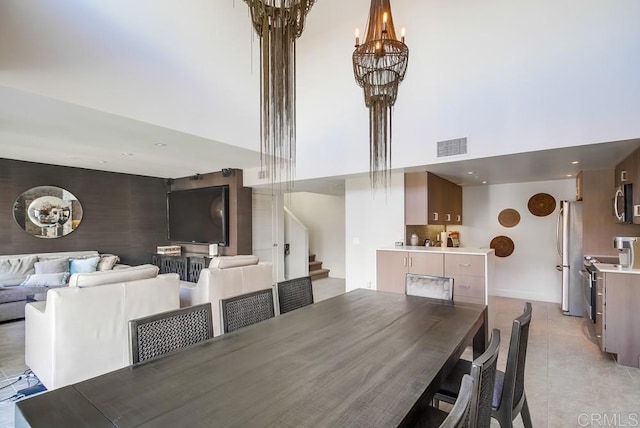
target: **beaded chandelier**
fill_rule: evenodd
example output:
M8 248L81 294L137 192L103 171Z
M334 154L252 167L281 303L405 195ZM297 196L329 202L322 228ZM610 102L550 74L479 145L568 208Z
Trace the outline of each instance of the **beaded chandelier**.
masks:
M306 16L316 0L244 0L250 9L253 26L260 40L261 84L261 156L262 166L272 183L281 177L281 171L285 171L285 181L290 183L295 171L296 143L295 104L295 40L302 35Z
M380 184L386 187L391 164L392 108L396 101L399 83L403 80L407 69L409 49L404 42L404 28L400 41L396 36L389 0L372 0L364 42L360 44L359 32L356 28L356 43L352 58L355 78L357 82L364 90L365 104L369 108L370 168L370 180L373 188Z

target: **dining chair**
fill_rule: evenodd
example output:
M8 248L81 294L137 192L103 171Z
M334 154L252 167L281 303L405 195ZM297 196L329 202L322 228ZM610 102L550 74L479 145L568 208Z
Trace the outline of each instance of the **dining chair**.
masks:
M277 290L280 315L314 303L312 283L310 276L292 279L277 283Z
M275 316L273 293L271 288L269 288L220 300L223 331L226 333L266 320Z
M532 303L526 302L523 314L516 318L513 322L505 372L496 370L492 404L491 417L497 420L501 427L512 427L514 419L520 414L525 428L531 428L532 424L524 387L524 375L529 332L532 310ZM467 373L472 363L466 360L461 359L436 395L437 399L452 403L458 394L458 387L463 373Z
M485 352L473 361L469 372L462 374L462 379L469 374L473 380L473 386L469 408L469 427L487 428L490 427L491 419L492 402L498 355L500 346L500 330L493 329L490 342ZM431 420L431 426L439 426L439 422L446 418L446 413L436 407L428 407L425 412L427 420ZM462 397L459 393L455 400L451 401L455 406ZM439 400L437 393L434 400Z
M459 396L449 413L443 411L435 408L429 408L430 411L424 412L413 428L475 428L471 420L472 401L475 388L477 381L472 375L466 374L462 379Z
M211 303L202 304L159 313L129 321L129 326L131 343L132 361L134 365L145 361L211 338L213 337L213 329Z
M454 278L408 273L407 272L405 280L406 295L418 296L451 301L453 300Z

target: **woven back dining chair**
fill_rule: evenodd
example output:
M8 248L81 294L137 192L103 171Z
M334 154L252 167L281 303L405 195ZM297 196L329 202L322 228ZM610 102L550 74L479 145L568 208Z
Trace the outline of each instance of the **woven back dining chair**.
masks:
M408 273L405 279L405 289L407 295L426 297L436 299L453 301L454 280L453 278L437 276Z
M226 333L254 324L275 316L273 293L271 288L270 288L220 300L223 331Z
M429 407L424 411L420 413L420 416L416 423L412 425L415 428L475 428L471 417L473 410L473 396L476 392L477 378L477 372L473 375L466 374L462 379L459 396L449 413L433 407Z
M462 407L468 407L468 414L464 423L454 417L449 418L446 413L436 407L428 407L421 415L419 426L447 426L451 427L460 426L466 426L476 428L490 427L493 394L495 377L500 344L500 333L499 329L493 329L489 345L484 353L474 360L468 372L462 373L460 383L457 385L459 392L454 400L444 400L454 404L454 409ZM468 405L464 404L467 397L463 397L463 387L464 379L470 376L473 381L473 385ZM437 403L440 398L437 393L434 398ZM457 426L453 423L463 423ZM447 419L451 420L445 425Z
M531 319L532 305L527 301L523 314L516 318L513 322L505 372L496 369L491 410L491 417L499 421L501 427L513 427L512 421L520 414L526 428L532 428L531 418L524 389L524 374L529 327ZM434 398L442 401L453 403L457 397L461 378L464 373L468 373L471 369L471 362L461 359L456 365Z
M308 276L284 281L277 284L277 290L280 315L314 303L313 292L311 277Z
M213 338L213 329L211 303L199 305L168 311L129 321L132 363L137 364L163 355L208 339Z

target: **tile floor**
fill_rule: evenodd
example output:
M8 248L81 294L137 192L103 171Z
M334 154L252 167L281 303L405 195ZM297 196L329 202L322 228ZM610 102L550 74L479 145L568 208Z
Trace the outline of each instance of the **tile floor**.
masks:
M617 365L611 356L600 351L595 341L593 326L585 319L562 316L557 303L533 302L533 312L528 349L525 386L534 427L640 427L640 370ZM0 324L0 387L10 384L8 380L25 371L24 358L24 320ZM493 297L491 301L490 328L500 328L502 335L499 366L503 371L505 366L512 320L523 311L524 301L515 299ZM344 280L329 278L314 281L314 297L317 302L344 292ZM2 401L0 405L0 428L13 427L14 402ZM26 380L16 385L0 390L0 400L13 395L17 390L26 387ZM514 423L514 427L523 427L519 416ZM492 426L499 426L494 420Z

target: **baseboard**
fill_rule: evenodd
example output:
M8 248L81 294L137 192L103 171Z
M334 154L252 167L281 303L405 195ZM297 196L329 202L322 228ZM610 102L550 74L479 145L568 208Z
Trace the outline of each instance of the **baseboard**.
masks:
M524 300L530 300L543 302L556 303L561 303L550 296L542 293L529 292L525 292L507 289L492 289L488 291L490 296L495 296L502 297L519 299Z

